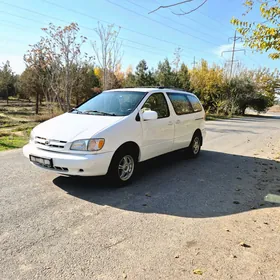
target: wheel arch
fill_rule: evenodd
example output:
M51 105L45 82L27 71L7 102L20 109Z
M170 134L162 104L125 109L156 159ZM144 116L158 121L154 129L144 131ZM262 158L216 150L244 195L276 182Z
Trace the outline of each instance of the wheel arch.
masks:
M128 141L119 146L116 150L112 158L113 159L116 154L123 151L128 151L133 152L138 162L140 158L140 149L139 145L135 142L131 141Z

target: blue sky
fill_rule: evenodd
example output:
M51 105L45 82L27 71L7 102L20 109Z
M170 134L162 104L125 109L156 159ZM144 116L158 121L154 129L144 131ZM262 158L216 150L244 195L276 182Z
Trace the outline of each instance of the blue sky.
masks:
M173 15L170 9L165 9L149 15L148 12L163 4L171 4L177 0L82 0L78 1L60 0L16 0L12 1L6 0L0 0L0 63L9 60L13 69L17 73L21 73L25 67L22 56L29 49L28 45L37 42L44 33L40 28L45 27L51 22L57 25L66 25L72 22L77 22L81 27L80 33L90 39L88 43L82 48L90 54L94 54L89 42L98 39L93 29L95 29L99 21L104 24L111 23L121 27L120 36L123 43L123 50L124 54L122 64L124 70L131 64L134 68L141 59L146 59L150 68L157 66L158 62L166 57L171 61L175 58L173 54L176 47L183 49L182 59L190 68L195 55L197 61L203 58L212 63L222 64L231 57L229 52L221 56L221 52L231 48L228 38L234 36L234 28L230 23L231 16L240 17L244 11L241 0L210 0L201 8L190 15L182 16ZM267 54L252 53L248 48L245 55L241 52L236 54L236 58L244 65L249 68L255 68L262 66L273 68L279 68L280 62L269 59ZM193 2L180 7L187 10L202 2L202 0L194 0ZM256 9L248 18L259 22L261 19ZM63 8L58 7L50 3L60 4ZM242 44L238 44L237 48L243 48ZM178 12L179 8L171 9Z

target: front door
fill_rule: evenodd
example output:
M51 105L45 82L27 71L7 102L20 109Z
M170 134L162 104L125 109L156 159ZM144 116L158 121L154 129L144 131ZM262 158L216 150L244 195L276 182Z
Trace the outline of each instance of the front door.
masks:
M170 115L170 111L166 99L165 94L160 92L151 94L144 104L141 109L141 114L146 110L150 110L154 111L158 113L158 119L154 120L150 120L144 121L142 117L141 118L142 127L143 133L143 139L141 153L141 161L158 156L165 153L172 151L173 140L174 132L174 126L173 121Z

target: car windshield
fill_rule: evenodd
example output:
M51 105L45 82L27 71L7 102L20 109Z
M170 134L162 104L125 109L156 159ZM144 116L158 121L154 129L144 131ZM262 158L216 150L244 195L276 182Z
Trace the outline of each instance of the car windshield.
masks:
M133 112L140 102L145 95L147 93L145 92L129 91L105 91L89 100L78 107L72 110L73 113L82 114L87 114L107 116L124 116L128 115Z

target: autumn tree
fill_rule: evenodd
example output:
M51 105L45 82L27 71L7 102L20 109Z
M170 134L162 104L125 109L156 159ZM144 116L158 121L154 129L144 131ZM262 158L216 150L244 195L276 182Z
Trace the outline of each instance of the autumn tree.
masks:
M224 89L224 76L223 69L216 65L209 66L206 60L201 60L197 66L191 72L191 80L190 78L191 86L191 90L196 94L197 94L205 107L206 110L213 112L219 111L219 108L226 106L225 102L228 102L228 97L226 92Z
M272 59L280 59L280 0L244 0L244 6L247 8L244 14L245 18L255 7L259 9L262 20L261 22L249 22L245 20L241 20L236 18L232 18L231 22L236 26L238 31L242 34L245 40L245 44L254 50L261 52L270 52L269 55Z
M280 70L276 69L272 71L269 68L265 67L260 67L260 68L253 70L251 70L247 71L247 74L251 80L255 83L256 91L259 94L266 97L268 102L268 106L272 106L274 104L275 98L276 95L279 89L280 81Z
M83 36L79 36L79 28L77 23L72 23L69 25L64 27L58 26L58 27L50 23L48 28L42 28L46 35L45 37L41 37L41 39L37 44L31 45L31 49L27 53L24 58L27 66L35 69L38 76L41 81L47 101L53 102L57 101L62 110L66 111L70 110L71 106L72 93L78 77L77 72L77 68L79 68L81 59L87 59L87 53L83 58L81 54L81 46L86 42L87 38Z
M133 70L131 65L129 65L125 72L124 85L126 87L135 87L136 85L136 78L134 74L133 75Z

